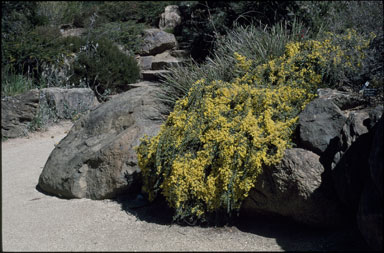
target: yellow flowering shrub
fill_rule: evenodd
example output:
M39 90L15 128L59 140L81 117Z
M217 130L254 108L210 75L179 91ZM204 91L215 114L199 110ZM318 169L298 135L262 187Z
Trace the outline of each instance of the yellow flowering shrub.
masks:
M182 221L187 219L204 220L210 215L223 210L229 215L240 208L242 202L256 182L258 176L264 167L278 164L282 159L285 149L291 146L291 136L300 111L315 97L315 90L322 84L323 68L331 61L339 62L346 53L341 48L333 45L330 40L288 43L284 55L265 64L254 67L252 61L235 52L237 63L234 67L239 74L231 83L218 80L210 82L201 79L194 83L186 96L176 102L175 108L161 127L159 134L152 138L144 137L137 150L139 166L142 170L143 182L143 190L148 193L150 202L160 193L165 197L169 205L176 210L174 219ZM356 59L352 59L351 64L356 65ZM333 54L335 58L328 57Z
M351 29L344 34L337 34L327 33L323 40L310 40L303 42L291 42L286 45L286 50L283 56L274 59L265 64L256 67L257 77L264 83L271 85L291 85L303 87L313 90L320 84L329 87L335 86L353 76L362 69L362 63L365 56L364 49L368 48L370 41L376 36L372 33L370 38L363 38L358 35L355 30Z

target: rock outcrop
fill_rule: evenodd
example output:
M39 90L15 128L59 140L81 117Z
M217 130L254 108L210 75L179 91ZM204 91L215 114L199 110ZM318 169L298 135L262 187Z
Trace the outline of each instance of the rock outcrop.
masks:
M382 129L381 136L376 132L374 137L374 130L384 110L382 105L374 107L370 106L369 101L360 94L349 92L344 92L328 89L318 89L319 97L309 103L300 115L296 140L298 148L287 150L283 159L279 165L271 168L265 168L241 209L248 214L272 214L286 216L305 224L320 226L331 226L348 222L355 222L357 215L363 235L371 240L374 248L378 248L378 238L383 238L375 224L382 224L382 215L378 215L381 206L383 182L382 177L382 152L380 148L382 144Z
M383 116L374 128L373 138L369 156L369 175L366 179L359 203L357 214L357 223L360 231L363 236L372 249L382 251L383 249L383 194L383 168L384 160L383 156L384 152L383 142L384 122Z
M185 61L185 57L188 53L184 50L177 50L177 43L173 34L168 33L159 29L146 29L144 39L145 42L140 55L135 56L141 69L141 79L145 81L156 82L160 82L164 74L167 74L171 72L167 68L183 63Z
M383 121L382 117L384 109L383 105L372 106L361 94L337 91L329 89L319 89L319 98L309 103L306 109L298 116L301 118L299 123L298 140L299 147L307 148L316 152L320 155L320 160L325 170L323 176L323 183L328 186L328 191L333 191L345 209L345 214L352 217L357 217L357 223L361 233L373 250L382 250L383 235L382 231L383 193ZM354 218L349 222L355 222Z
M155 97L159 90L155 85L145 82L126 92L117 95L77 121L66 137L58 144L49 157L40 176L38 186L44 191L54 195L66 198L82 198L99 199L112 198L123 191L136 191L141 188L140 171L137 165L137 159L134 147L140 143L140 138L145 135L152 136L157 134L163 121L160 111L162 106Z
M46 88L40 90L34 89L19 95L2 99L1 104L1 110L2 114L1 118L2 132L2 137L10 138L14 138L27 135L31 123L39 114L52 114L50 115L40 115L40 117L45 117L52 116L61 119L70 119L74 114L83 113L95 107L99 104L92 90L87 88L61 89L63 88Z
M383 185L384 181L383 177L384 155L383 157L384 151L383 137L384 133L384 118L383 115L375 126L374 131L371 150L369 158L370 173L372 182L374 186L377 190L380 198L383 199Z
M242 212L247 215L251 216L256 214L279 215L289 217L298 222L319 227L323 227L340 225L344 220L342 207L338 204L337 199L332 196L328 195L322 186L322 175L324 172L324 167L320 162L317 154L307 150L296 148L286 150L285 154L280 164L274 167L265 168L259 177L255 186L251 191L248 198L244 202L242 206Z
M174 50L169 50L153 56L143 56L139 57L139 65L141 69L141 76L143 80L147 81L156 82L161 80L162 76L163 75L171 72L168 69L168 68L176 66L185 62L185 58L172 56L174 55ZM180 51L178 49L178 54Z
M183 62L183 59L172 56L171 51L165 51L165 52L155 55L152 60L151 67L152 70L160 70L175 66L176 66Z
M99 103L94 93L91 89L87 88L66 89L62 88L46 88L41 90L41 99L44 99L45 101L59 119L66 119L70 118L73 114L86 112L86 111L94 108L99 105Z
M355 93L338 91L326 88L328 89L319 89L318 92L319 97L310 102L299 116L298 133L298 145L303 148L310 150L320 155L324 155L324 153L328 153L339 137L341 131L345 124L350 113L355 112L359 113L359 111L367 106L367 101L362 97L364 96Z
M360 95L355 93L337 91L329 89L320 89L318 98L308 104L304 111L299 115L298 136L298 146L312 151L320 155L320 159L325 168L325 177L331 177L333 187L341 202L354 214L357 210L365 180L369 173L369 166L368 161L372 139L372 133L369 132L381 116L383 112L383 106L371 107L367 106L367 100Z
M187 52L184 50L179 50L175 49L167 50L156 55L142 56L137 56L138 61L141 71L141 77L143 81L157 82L161 80L162 76L171 72L167 68L178 66L176 65L183 64L186 60Z
M1 129L2 137L9 138L14 138L27 135L28 131L28 125L35 117L37 113L38 109L40 96L39 91L35 89L22 94L18 95L14 97L7 97L1 100Z
M306 107L299 116L299 122L298 126L300 147L310 150L319 155L323 153L334 138L338 136L347 118L338 106L337 106L331 101L321 98L317 98L306 106Z
M144 44L141 50L140 55L146 56L147 55L153 55L161 53L167 50L175 48L177 46L177 42L174 35L170 33L168 33L159 29L153 28L148 29L144 30L144 37L143 35Z
M161 14L160 20L159 23L159 28L162 30L171 29L171 30L178 26L181 22L181 17L179 9L177 5L170 5L165 7L165 12Z
M378 120L369 115L382 112L382 108L378 107L376 108L368 108L357 111L350 112L348 117L333 145L329 150L327 154L324 154L324 163L326 167L330 167L335 190L342 203L349 208L352 212L356 212L360 200L360 196L362 192L366 179L369 175L369 158L371 150L373 134L370 127Z

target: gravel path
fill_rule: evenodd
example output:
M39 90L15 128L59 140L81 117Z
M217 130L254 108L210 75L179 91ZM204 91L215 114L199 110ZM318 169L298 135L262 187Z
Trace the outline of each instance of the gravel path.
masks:
M288 222L263 218L239 222L237 226L217 228L187 227L172 225L169 221L170 216L160 207L155 208L147 207L133 210L128 208L129 204L125 199L96 201L85 199L76 199L68 200L46 195L36 190L38 178L47 159L55 144L61 140L73 124L63 121L44 132L33 133L27 138L21 138L9 140L2 142L2 251L9 251L245 251L340 250L358 250L364 247L354 229L348 229L328 231L314 231Z

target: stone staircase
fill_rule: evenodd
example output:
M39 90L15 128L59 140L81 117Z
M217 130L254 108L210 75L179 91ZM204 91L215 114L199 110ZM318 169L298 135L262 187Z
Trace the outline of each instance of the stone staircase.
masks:
M161 30L159 29L154 28L145 30L144 37L144 44L142 49L139 55L136 55L136 58L140 67L140 75L142 81L160 82L164 74L170 73L169 68L185 63L189 57L189 52L183 48L179 46L174 35Z
M159 82L164 74L171 73L167 69L184 63L189 54L186 50L175 49L171 49L155 55L146 56L142 56L138 57L139 64L141 71L141 79L144 81Z

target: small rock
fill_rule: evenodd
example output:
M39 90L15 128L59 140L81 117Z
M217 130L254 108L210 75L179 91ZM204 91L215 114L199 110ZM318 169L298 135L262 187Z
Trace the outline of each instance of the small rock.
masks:
M177 42L174 35L166 32L159 29L151 28L152 29L148 29L144 30L144 37L143 35L144 44L140 53L140 55L144 56L151 55L155 55L163 52L167 50L175 48L177 46Z
M173 29L178 26L181 22L181 15L179 9L180 8L176 5L170 5L165 7L165 12L161 14L161 15L159 23L159 27L161 30L172 29Z

